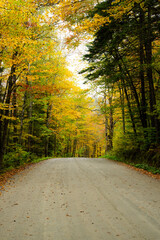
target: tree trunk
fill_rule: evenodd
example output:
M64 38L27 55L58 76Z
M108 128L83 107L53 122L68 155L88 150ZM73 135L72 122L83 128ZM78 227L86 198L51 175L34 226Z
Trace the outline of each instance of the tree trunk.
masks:
M93 145L93 152L92 157L94 158L98 157L96 155L97 148L97 144L96 141Z
M119 85L120 98L121 104L122 116L123 130L123 134L125 134L125 118L124 103L124 87L122 86L121 88Z
M106 86L106 82L105 84L104 99L104 112L105 126L105 137L106 141L105 154L107 153L108 149L108 123L107 108L107 101Z
M19 139L19 143L22 144L22 140L23 128L24 115L25 111L27 96L27 91L25 91L24 96L23 104L20 120L21 120L20 129Z
M53 150L56 157L57 155L57 137L55 133L54 136L54 145Z
M125 80L124 80L123 76L121 77L124 90L127 102L127 104L131 120L132 124L132 126L135 136L137 136L136 128L134 119L132 111L130 102L127 91L126 86ZM123 74L123 70L121 64L117 65L119 66L119 69L122 74Z
M13 132L14 132L13 137L13 142L16 143L18 142L17 131L17 103L16 90L16 86L14 86L12 101L13 112L12 116L16 119L13 120L13 129L14 127Z
M33 135L33 129L32 114L32 108L33 102L32 104L32 100L30 97L30 103L28 111L29 124L28 129L28 135L29 133L28 142L28 152L31 152L31 139L32 141L31 135Z
M77 138L75 138L73 142L73 148L72 155L74 158L76 154L77 142Z
M145 61L144 50L144 41L145 37L144 26L144 13L142 9L140 7L140 19L139 36L139 50L140 66L140 70L139 74L141 83L141 108L142 120L142 124L143 128L147 128L147 113L146 115L147 109L145 89L145 85L144 70L144 66L143 66Z
M108 118L106 114L105 117L105 137L106 141L105 154L106 154L109 149L108 148Z
M48 101L47 113L46 116L46 126L49 130L49 123L50 117L52 106ZM45 143L45 157L49 156L48 155L49 140L49 136L46 136Z
M27 110L28 114L29 123L28 128L28 135L29 133L28 140L28 144L27 148L28 152L31 152L31 143L32 139L31 135L33 135L33 125L32 116L33 106L32 97L31 93L32 95L32 90L31 83L27 81L29 80L26 78L26 82L29 87L28 98L29 102L29 106Z
M129 112L132 124L133 130L136 137L137 135L136 128L134 119L132 111L130 102L127 91L125 82L122 76L122 81L123 85L126 98Z
M156 130L156 139L157 143L160 143L160 130L158 116L156 109L156 99L154 85L152 67L152 24L151 26L152 18L152 6L150 2L148 5L148 7L147 26L145 46L146 55L147 73L147 77L149 85L149 92L150 106L150 110L151 126L155 128Z
M135 86L134 85L132 77L130 74L129 70L128 70L126 65L122 58L121 59L122 63L124 67L124 71L123 72L128 80L128 82L132 91L134 95L135 100L137 107L137 111L138 109L139 117L142 125L143 127L143 119L141 109L140 102L139 100L137 91Z
M45 140L45 157L48 157L48 151L49 141L49 137L47 136Z
M7 83L7 87L5 97L3 100L4 100L3 104L4 103L6 110L4 112L4 120L1 119L0 124L0 157L0 164L2 168L3 162L3 157L5 152L6 144L6 140L8 128L9 121L8 116L9 118L9 107L11 99L11 95L13 90L13 88L16 82L16 77L15 73L16 67L15 65L12 65L11 70L11 72L8 78ZM3 111L1 111L1 115L0 117L2 118Z
M112 103L113 93L113 85L112 87L111 92L110 94L110 89L108 88L109 97L108 101L109 99L109 128L108 143L108 150L111 150L113 147L113 133L114 129L113 118L113 107Z
M4 155L3 151L2 136L3 132L2 131L2 126L3 128L2 123L3 125L2 118L3 111L4 110L0 109L0 171L1 171L3 163L3 153ZM1 93L0 98L0 102L2 102L2 97L1 99L2 95L2 85L0 85L0 95Z

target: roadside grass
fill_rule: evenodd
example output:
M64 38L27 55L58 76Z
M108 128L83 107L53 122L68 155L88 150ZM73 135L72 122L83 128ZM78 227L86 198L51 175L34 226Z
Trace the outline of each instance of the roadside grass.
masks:
M31 164L32 163L38 163L45 160L52 159L54 157L42 157L44 158L40 158L32 160Z
M123 158L119 157L118 158L114 152L109 152L109 153L103 156L101 156L101 158L105 158L119 162L121 162L127 164L136 168L144 170L153 174L160 174L160 168L158 168L154 166L152 166L145 162L135 163L130 160L127 160Z

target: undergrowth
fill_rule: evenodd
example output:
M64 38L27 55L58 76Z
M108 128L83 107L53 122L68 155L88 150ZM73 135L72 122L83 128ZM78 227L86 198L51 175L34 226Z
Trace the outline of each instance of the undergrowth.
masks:
M0 171L0 174L2 174L10 171L15 169L15 170L20 168L23 167L36 163L52 158L53 157L44 157L38 158L35 154L31 154L31 153L25 151L21 151L21 152L16 153L11 152L6 154L4 157L4 162L3 167Z
M116 155L116 153L112 151L109 152L109 153L103 156L102 157L102 158L106 158L120 162L123 162L130 165L135 167L141 169L145 170L154 174L160 174L160 168L156 166L153 166L143 160L143 161L144 162L139 162L137 161L142 161L139 157L139 159L134 159L134 162L133 159L125 159L122 155L121 157Z

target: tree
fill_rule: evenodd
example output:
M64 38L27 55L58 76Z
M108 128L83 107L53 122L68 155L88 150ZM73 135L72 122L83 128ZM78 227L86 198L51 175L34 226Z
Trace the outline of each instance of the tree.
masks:
M137 148L142 147L142 140L143 142L143 147L147 149L153 144L159 144L160 136L159 127L159 118L157 108L158 95L155 94L155 83L158 81L153 66L156 66L157 51L153 43L157 42L159 25L157 22L159 5L159 1L144 1L143 3L139 1L128 1L127 7L123 7L126 1L103 1L102 3L97 4L90 15L91 21L98 25L94 35L94 39L88 48L88 53L83 57L88 61L90 65L84 72L88 73L86 76L89 81L95 81L102 78L108 79L107 82L107 86L114 83L114 91L119 91L121 102L122 103L122 92L125 96L128 108L128 113L125 115L125 101L122 105L121 103L123 123L123 132L126 134L125 118L129 113L134 135L137 140ZM94 20L97 15L106 21L101 25Z
M20 82L23 78L28 81L26 76L28 75L29 68L36 59L41 57L46 49L46 43L44 39L47 37L48 30L52 29L46 21L47 17L45 18L42 12L40 13L38 8L36 8L38 2L34 1L6 1L1 0L1 16L0 35L1 43L0 48L1 56L0 54L1 72L1 79L0 86L1 84L0 113L0 165L2 165L3 160L3 156L5 152L6 146L7 135L9 123L12 119L11 114L13 110L15 116L16 111L15 107L16 97L16 90ZM31 110L30 112L30 118L31 116Z

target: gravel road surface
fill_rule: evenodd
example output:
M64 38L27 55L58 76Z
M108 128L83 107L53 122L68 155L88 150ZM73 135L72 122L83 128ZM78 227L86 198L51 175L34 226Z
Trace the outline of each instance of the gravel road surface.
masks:
M14 176L0 197L0 240L133 240L160 240L160 180L149 177L110 160L102 159L72 158L62 158L60 159L51 159L40 163Z

